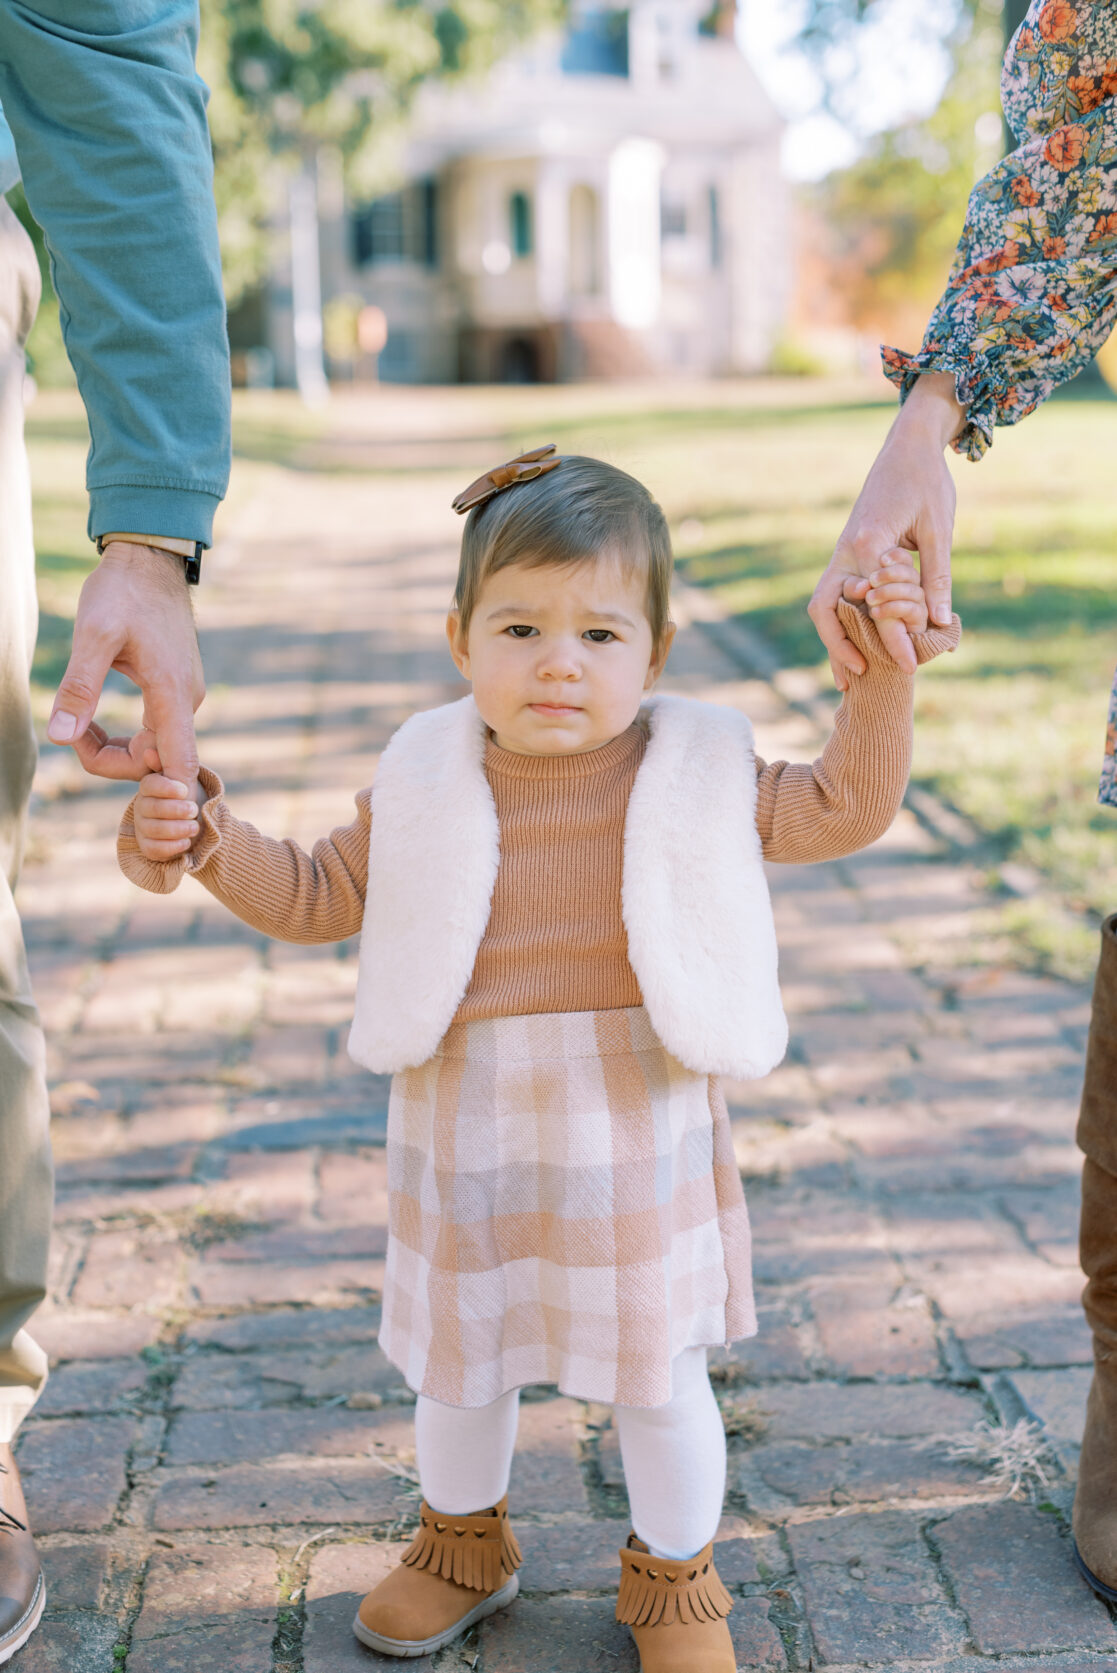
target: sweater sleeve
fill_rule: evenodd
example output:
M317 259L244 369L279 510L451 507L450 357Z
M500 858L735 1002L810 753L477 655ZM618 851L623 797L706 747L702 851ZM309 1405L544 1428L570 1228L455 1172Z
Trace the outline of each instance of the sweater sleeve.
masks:
M122 529L210 542L213 515L227 484L230 446L229 360L205 88L195 70L198 0L103 0L79 6L71 0L0 0L0 103L14 139L28 203L46 238L66 346L89 420L91 442L87 468L91 536Z
M866 657L866 673L852 678L835 717L834 730L820 758L811 764L757 763L758 784L757 821L765 859L787 863L807 863L837 858L871 844L889 828L902 802L911 769L913 677L901 671L885 651L870 617L845 601L838 608L844 630ZM949 627L914 636L917 659L921 665L958 645L962 627L956 615Z
M309 855L293 841L271 839L233 815L224 800L224 787L218 776L203 767L199 776L207 798L198 815L201 831L191 850L169 862L150 861L140 853L134 829L134 799L122 817L117 846L118 862L127 878L153 893L172 893L187 872L245 923L277 939L303 944L341 941L360 931L367 883L372 791L365 789L356 798L357 818L317 842Z

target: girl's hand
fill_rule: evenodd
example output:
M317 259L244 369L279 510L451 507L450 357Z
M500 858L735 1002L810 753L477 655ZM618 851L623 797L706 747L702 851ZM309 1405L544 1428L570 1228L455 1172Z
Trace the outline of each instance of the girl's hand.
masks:
M190 849L200 830L198 821L199 803L190 799L190 791L187 786L158 772L149 772L141 781L135 804L134 820L137 843L142 854L148 859L159 862L169 862Z
M847 581L843 593L850 602L865 603L874 622L899 621L913 634L925 633L928 627L928 609L926 597L914 564L894 551L887 562L865 579L859 578Z

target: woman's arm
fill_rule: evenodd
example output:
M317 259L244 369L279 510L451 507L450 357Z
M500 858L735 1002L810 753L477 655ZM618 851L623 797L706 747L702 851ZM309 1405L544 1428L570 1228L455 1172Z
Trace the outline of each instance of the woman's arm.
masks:
M788 863L807 863L837 858L863 848L883 835L895 818L907 786L911 766L913 677L899 668L884 649L874 623L853 604L839 603L838 612L844 631L865 659L866 672L851 680L836 715L833 732L820 758L812 764L757 763L758 783L757 821L765 859ZM955 616L950 626L912 634L916 660L921 664L958 645L962 625Z
M951 373L966 418L951 445L976 460L992 442L994 425L1017 423L1090 360L1117 323L1117 5L1108 0L1034 0L1006 55L1002 79L1004 112L1019 145L975 187L947 287L933 313L919 354L884 349L885 372L906 396L923 372Z
M1117 314L1117 0L1034 0L1008 52L1002 79L1003 107L1020 146L976 186L946 291L936 307L919 354L884 349L885 372L900 388L903 407L862 489L811 602L810 615L827 650L839 690L864 666L860 654L843 632L835 608L848 579L867 576L894 546L917 551L933 621L950 621L950 558L955 500L953 483L942 456L947 443L976 460L991 443L995 423L1015 423L1087 362L1110 332ZM909 640L900 625L888 624L881 635L894 658L908 669L914 666Z
M201 783L207 798L196 817L200 831L189 850L165 861L144 857L137 834L137 803L145 800L144 786L122 817L117 848L120 867L131 881L154 893L171 893L187 871L244 922L277 939L300 943L341 941L360 931L367 880L372 791L364 790L356 797L357 819L317 842L309 855L290 839L281 841L267 837L232 814L224 800L224 788L218 776L202 768ZM168 799L165 805L178 811L178 804ZM149 830L141 809L139 818Z

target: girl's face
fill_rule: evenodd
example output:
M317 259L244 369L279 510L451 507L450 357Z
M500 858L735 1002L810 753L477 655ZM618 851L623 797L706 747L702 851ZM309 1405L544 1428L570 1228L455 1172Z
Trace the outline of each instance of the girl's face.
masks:
M487 577L465 635L457 611L451 611L446 625L452 655L461 674L472 683L477 708L500 746L516 753L551 756L593 751L623 733L636 717L643 694L652 687L664 664L675 629L670 624L663 645L656 650L645 610L645 578L637 565L629 569L607 556L565 568L512 566Z

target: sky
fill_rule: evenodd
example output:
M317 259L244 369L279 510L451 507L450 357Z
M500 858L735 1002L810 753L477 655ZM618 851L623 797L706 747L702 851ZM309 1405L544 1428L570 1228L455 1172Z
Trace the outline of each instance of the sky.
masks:
M942 94L950 62L939 41L954 12L950 0L881 0L876 20L860 27L853 47L835 62L851 117L846 124L819 110L821 86L815 70L793 44L803 13L802 0L742 0L740 40L754 68L789 125L784 140L784 165L790 179L817 180L833 168L848 165L858 153L859 140L909 117L921 117L933 109Z

